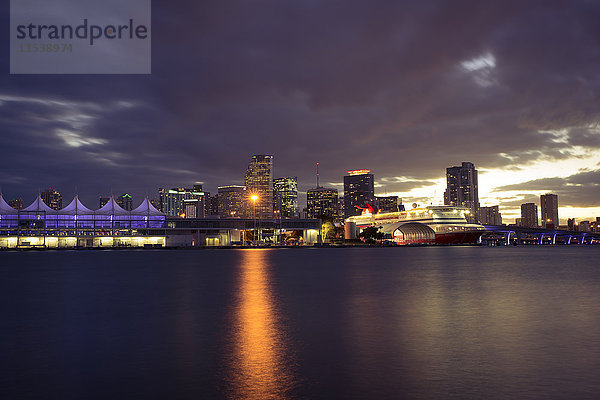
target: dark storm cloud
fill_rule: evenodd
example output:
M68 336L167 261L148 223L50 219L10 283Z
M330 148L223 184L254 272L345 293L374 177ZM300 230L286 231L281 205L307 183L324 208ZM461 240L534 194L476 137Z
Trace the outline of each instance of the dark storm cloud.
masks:
M405 177L385 177L375 181L376 192L377 188L381 188L380 192L381 191L390 192L406 192L412 189L419 188L436 185L438 182L423 180L416 180L415 178Z
M563 178L547 178L534 180L517 184L501 186L495 189L496 192L519 191L546 191L558 194L560 205L569 205L577 207L596 207L600 206L600 170L595 170L591 171L585 171ZM511 204L503 202L503 205L509 206Z
M0 61L4 74L0 78L0 139L5 156L0 162L3 189L15 194L36 191L31 186L53 185L73 193L76 188L91 198L111 190L155 193L157 186L189 185L202 180L211 192L220 184L241 183L250 154L265 153L275 154L275 175L298 176L302 190L314 185L314 162L321 161L321 181L339 182L347 169L370 168L380 182L386 177L410 176L406 181L385 183L386 191L411 189L443 176L446 167L468 160L483 168L515 168L532 161L571 158L578 147L597 148L600 140L597 127L600 107L600 5L585 1L519 1L497 2L439 0L414 2L388 1L202 1L152 2L153 75L149 76L9 76L7 58ZM566 130L564 137L538 131ZM7 4L2 13L3 26L8 25ZM8 40L2 40L3 51L7 55Z
M521 194L503 199L499 203L499 204L503 210L510 209L515 210L516 208L517 214L520 209L520 206L525 203L533 203L538 204L540 199L539 196L532 195L527 193L521 193Z

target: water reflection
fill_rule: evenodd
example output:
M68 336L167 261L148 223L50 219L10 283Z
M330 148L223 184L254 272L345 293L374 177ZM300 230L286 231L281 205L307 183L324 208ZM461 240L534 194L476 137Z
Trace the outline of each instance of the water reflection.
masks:
M250 249L242 252L236 300L233 313L230 362L227 370L230 397L248 399L287 398L294 381L294 376L291 370L290 349L278 311L277 303L271 287L268 256L271 251Z

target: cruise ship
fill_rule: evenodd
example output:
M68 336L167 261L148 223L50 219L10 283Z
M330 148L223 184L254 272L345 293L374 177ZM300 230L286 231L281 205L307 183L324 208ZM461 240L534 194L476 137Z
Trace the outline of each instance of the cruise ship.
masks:
M419 207L406 211L378 213L372 207L367 206L360 216L349 217L346 222L354 223L357 228L363 229L370 226L380 227L382 232L386 235L388 240L392 239L399 244L420 243L453 244L473 244L477 243L481 235L485 232L485 228L479 224L468 223L466 216L471 212L468 208L451 206L433 206ZM411 236L409 231L416 233ZM422 226L426 225L430 230ZM431 235L426 234L433 231ZM410 235L411 239L407 240Z

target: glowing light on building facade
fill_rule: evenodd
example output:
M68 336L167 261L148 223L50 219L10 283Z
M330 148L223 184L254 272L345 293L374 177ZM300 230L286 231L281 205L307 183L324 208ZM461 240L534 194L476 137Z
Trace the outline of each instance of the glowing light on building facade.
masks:
M273 183L274 210L279 213L280 218L295 218L298 214L298 184L297 177L284 177L280 178L274 178Z
M273 218L273 199L272 176L273 155L253 155L245 174L245 186L249 195L257 195L258 199L255 206L256 218ZM250 200L248 205L251 205Z

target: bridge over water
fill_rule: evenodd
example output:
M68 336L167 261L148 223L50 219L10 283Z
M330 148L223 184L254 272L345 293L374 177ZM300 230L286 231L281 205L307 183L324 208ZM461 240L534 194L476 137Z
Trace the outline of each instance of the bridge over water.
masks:
M549 244L600 244L600 232L585 232L564 230L537 228L531 228L502 225L484 225L486 232L481 237L479 242L485 244L502 244L506 245L515 244L536 244L540 245Z

